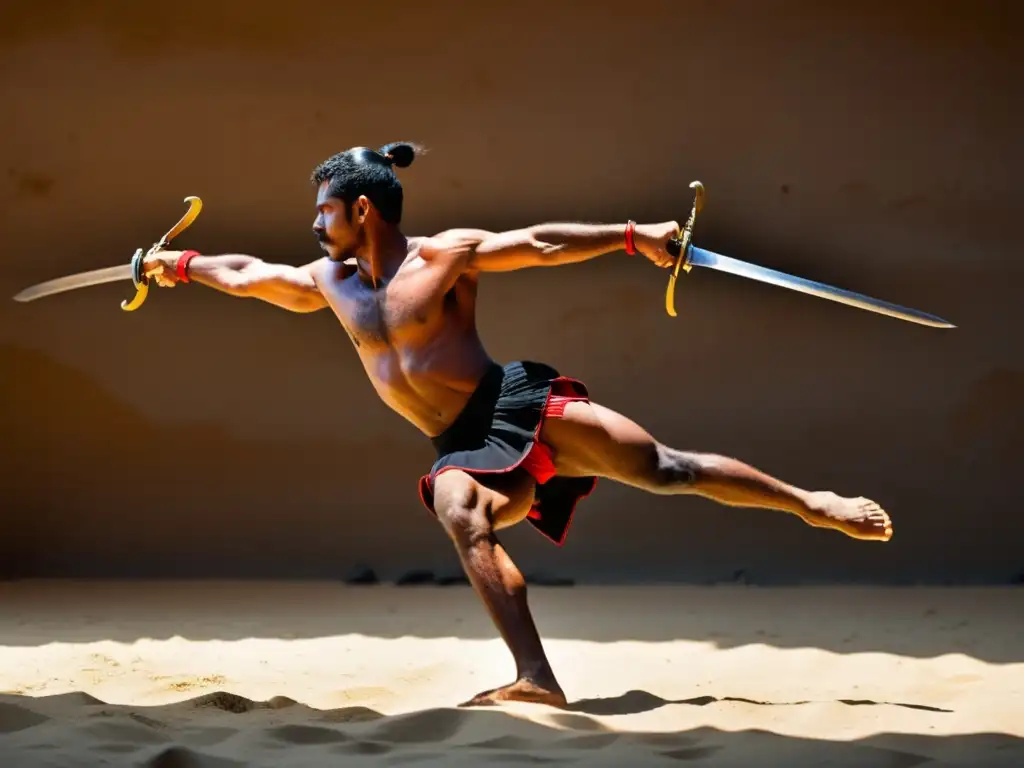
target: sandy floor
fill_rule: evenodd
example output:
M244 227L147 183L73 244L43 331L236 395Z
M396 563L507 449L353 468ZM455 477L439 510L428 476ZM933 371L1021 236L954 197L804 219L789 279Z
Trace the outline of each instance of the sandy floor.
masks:
M335 584L73 583L14 582L0 585L0 766L142 765L169 768L398 765L497 766L536 763L589 766L716 765L914 766L919 765L1024 766L1024 589L763 589L738 587L532 588L531 600L557 673L572 703L568 711L528 705L473 709L454 706L478 691L511 680L511 661L469 588L344 588Z

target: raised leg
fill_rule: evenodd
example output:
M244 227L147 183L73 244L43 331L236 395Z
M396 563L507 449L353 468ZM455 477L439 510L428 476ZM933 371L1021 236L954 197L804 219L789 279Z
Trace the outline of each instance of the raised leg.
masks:
M847 498L828 491L807 491L770 476L736 459L715 454L686 452L662 444L636 423L621 414L595 403L574 402L567 405L563 418L546 420L540 438L553 448L559 474L574 476L600 475L656 494L697 494L727 505L778 509L795 514L812 526L837 530L857 539L887 541L892 537L891 520L879 505L865 497Z
M547 659L536 627L527 604L527 590L524 578L496 537L495 530L514 524L525 518L533 501L534 485L532 478L521 472L489 478L486 486L460 470L451 470L437 476L434 486L434 508L439 520L452 540L469 580L486 607L498 630L512 654L516 665L516 680L512 684L484 692L465 702L464 706L493 704L500 701L515 700L565 706L566 700Z

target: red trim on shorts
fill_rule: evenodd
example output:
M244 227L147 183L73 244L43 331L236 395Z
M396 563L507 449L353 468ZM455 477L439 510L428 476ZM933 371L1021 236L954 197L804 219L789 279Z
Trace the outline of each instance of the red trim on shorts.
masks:
M543 484L555 476L557 472L549 446L539 440L534 442L520 466L534 478L537 483Z

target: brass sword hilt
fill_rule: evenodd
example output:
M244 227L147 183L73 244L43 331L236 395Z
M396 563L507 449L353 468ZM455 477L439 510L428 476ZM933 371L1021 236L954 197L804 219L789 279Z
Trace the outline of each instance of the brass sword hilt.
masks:
M694 200L689 218L680 230L676 237L669 240L666 246L666 251L672 256L676 258L676 263L672 274L670 275L666 294L666 309L668 316L677 317L674 300L676 282L681 268L686 272L690 272L689 257L689 251L697 214L702 210L704 201L704 185L699 181L695 180L688 186L695 191Z
M134 311L142 305L148 296L149 282L149 276L144 272L143 265L145 258L165 249L174 238L190 226L200 213L203 204L200 198L196 196L185 197L185 202L189 204L188 210L176 224L145 252L141 248L137 249L131 260L132 279L136 289L136 294L130 302L122 300L121 307L124 311Z

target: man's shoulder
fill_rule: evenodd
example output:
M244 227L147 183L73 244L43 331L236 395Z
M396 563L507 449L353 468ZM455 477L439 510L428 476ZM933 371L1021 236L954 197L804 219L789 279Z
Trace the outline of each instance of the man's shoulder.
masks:
M434 238L449 239L480 239L493 235L492 231L476 227L454 227L440 231L433 236Z
M425 261L430 261L445 257L457 257L472 252L477 245L493 233L486 230L466 227L445 229L432 235L419 237L417 250Z
M325 256L307 264L305 268L313 278L315 282L324 281L341 281L347 279L358 271L357 260L353 257L340 262L335 262Z

